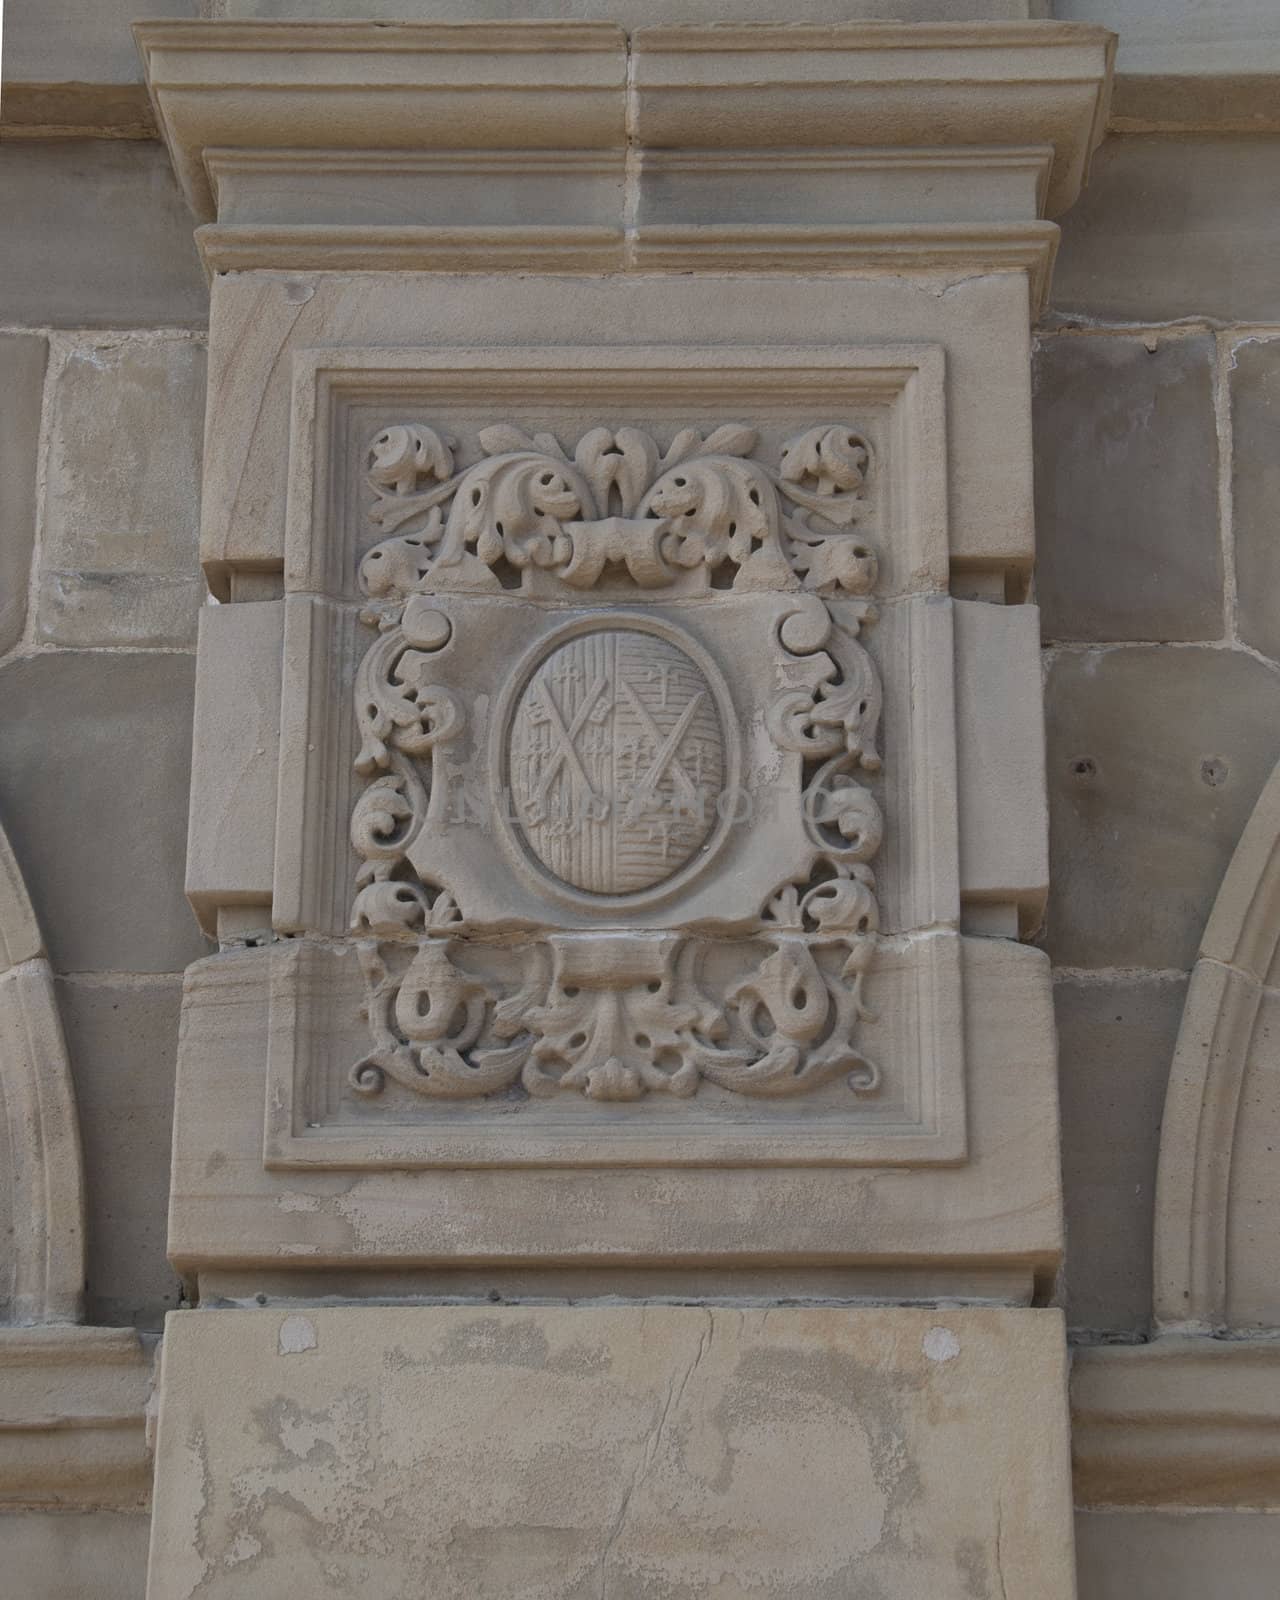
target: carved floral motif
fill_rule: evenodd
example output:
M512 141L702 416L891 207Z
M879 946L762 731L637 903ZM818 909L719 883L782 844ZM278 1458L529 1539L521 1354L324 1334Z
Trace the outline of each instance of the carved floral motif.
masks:
M822 424L787 442L775 471L751 459L755 433L738 425L679 433L664 453L639 429L591 430L568 458L554 438L504 425L479 434L484 459L456 472L454 441L421 426L396 425L372 442L368 471L373 521L392 536L364 556L359 577L380 633L359 667L354 695L364 788L353 810L350 839L361 860L351 917L365 982L372 1048L349 1075L357 1093L377 1096L390 1080L430 1098L579 1093L593 1100L632 1101L651 1093L692 1096L703 1079L743 1096L785 1097L840 1078L858 1095L876 1091L880 1072L854 1045L880 920L871 865L884 831L879 805L859 776L879 771L880 679L859 635L874 619L875 555L852 530L863 504L871 455L865 440L849 429ZM801 758L798 803L811 849L808 879L780 883L733 945L734 962L708 963L708 937L690 932L559 932L507 941L497 955L449 892L414 873L406 852L448 785L448 748L466 731L468 708L436 671L453 626L429 593L502 588L502 571L543 570L570 589L587 590L606 573L646 590L672 585L682 572L733 565L732 584L793 593L771 642L778 686L762 714L777 749ZM705 804L722 777L723 749L705 678L682 652L645 634L601 626L551 654L517 699L510 745L517 819L531 849L548 868L582 890L627 894L672 873L706 838ZM647 774L658 812L686 810L684 832L659 834L637 799ZM624 805L615 784L628 759L637 781ZM556 808L568 793L580 804L566 822Z
M527 435L509 423L479 432L483 460L455 471L455 441L421 425L399 424L382 431L371 445L366 481L374 496L369 521L390 536L367 553L360 565L361 588L373 600L395 600L425 589L487 592L503 587L497 568L544 571L571 589L590 590L610 568L644 589L666 588L692 569L734 566L733 588L802 587L819 594L867 594L877 578L876 555L853 529L864 508L871 453L865 438L837 425L814 427L785 444L776 469L750 458L758 437L749 427L728 423L705 436L691 428L679 432L663 453L649 435L635 428L592 429L578 441L571 459L552 434Z

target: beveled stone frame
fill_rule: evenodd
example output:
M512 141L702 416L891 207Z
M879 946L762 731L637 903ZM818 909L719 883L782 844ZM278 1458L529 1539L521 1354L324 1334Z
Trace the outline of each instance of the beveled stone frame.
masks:
M270 1169L554 1166L893 1165L956 1163L966 1155L957 847L956 768L942 349L923 345L880 347L615 346L301 351L296 353L285 553L285 633L273 918L276 930L302 940L274 950L264 1161ZM558 1105L517 1132L508 1108L468 1108L468 1116L342 1124L333 1118L342 1076L324 1056L326 1008L336 993L350 884L347 823L354 793L346 736L350 716L347 678L357 645L353 463L371 418L465 409L494 421L560 408L623 420L656 415L676 421L783 415L808 422L850 416L875 431L883 475L878 525L882 577L875 596L895 617L886 633L886 736L896 749L885 783L893 788L893 828L885 854L898 887L885 954L876 961L909 1022L898 1038L905 1097L893 1115L781 1115L777 1103L750 1102L730 1119L709 1117L686 1101L658 1120L625 1121Z

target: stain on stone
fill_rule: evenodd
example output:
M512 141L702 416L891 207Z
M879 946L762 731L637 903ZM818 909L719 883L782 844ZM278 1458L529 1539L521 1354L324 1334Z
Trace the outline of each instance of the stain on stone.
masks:
M612 1362L607 1347L602 1344L588 1345L580 1343L574 1343L550 1354L544 1363L548 1372L565 1373L575 1377L609 1372L612 1368Z
M967 1600L988 1600L992 1593L988 1552L980 1539L966 1538L958 1542L956 1549L956 1563L959 1574L965 1585L963 1593Z
M548 1364L548 1346L545 1332L531 1319L506 1319L494 1317L481 1317L449 1332L432 1353L432 1364L445 1365L487 1364L542 1369Z

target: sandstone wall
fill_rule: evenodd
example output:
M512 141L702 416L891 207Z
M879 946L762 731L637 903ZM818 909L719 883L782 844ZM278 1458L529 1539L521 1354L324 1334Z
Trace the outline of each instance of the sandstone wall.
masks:
M1065 221L1052 303L1036 339L1037 509L1051 811L1051 896L1040 940L1055 967L1068 1243L1059 1295L1076 1341L1141 1340L1150 1334L1155 1170L1165 1092L1191 967L1224 870L1280 749L1280 132L1116 132L1100 152L1087 193ZM0 148L0 777L0 812L48 939L80 1113L88 1199L87 1322L157 1332L182 1290L165 1257L170 1119L182 969L209 950L182 895L196 611L207 599L196 559L207 292L165 150L150 138L64 136L145 132L147 113L124 23L135 14L194 15L195 4L76 7L10 7L6 79L24 86L4 111L11 135ZM1081 1517L1081 1595L1134 1595L1153 1561L1202 1593L1257 1595L1279 1549L1268 1519L1149 1512ZM72 1516L6 1515L2 1546L32 1596L140 1596L146 1518L105 1512ZM1241 4L1216 37L1239 43L1269 31L1264 9ZM1057 11L1125 26L1124 8L1074 3Z

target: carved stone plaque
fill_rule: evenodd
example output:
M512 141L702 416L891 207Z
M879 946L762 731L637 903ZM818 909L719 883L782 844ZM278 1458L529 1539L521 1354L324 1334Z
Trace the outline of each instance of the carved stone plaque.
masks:
M786 408L788 422L680 412L651 376L636 383L634 418L547 406L531 372L522 408L495 419L450 402L361 395L356 378L319 455L334 475L321 567L347 551L348 573L324 577L333 599L291 598L286 625L286 690L291 659L336 663L350 710L351 764L341 767L342 723L300 748L297 810L346 803L351 851L299 857L296 930L324 936L286 959L273 1007L273 1077L266 1152L270 1165L458 1163L764 1160L954 1159L963 1147L962 1103L941 1059L958 1036L959 964L953 912L933 901L954 891L954 816L916 799L913 753L940 729L934 797L948 793L950 618L946 600L899 589L910 549L879 553L886 534L909 546L901 451L913 449L903 381L851 391L848 410Z
M626 894L666 881L705 845L715 824L725 767L725 737L717 698L706 676L680 647L646 630L605 627L579 633L554 649L518 693L508 741L507 772L518 827L533 855L558 879L591 893Z

